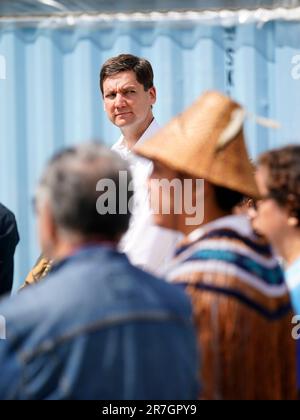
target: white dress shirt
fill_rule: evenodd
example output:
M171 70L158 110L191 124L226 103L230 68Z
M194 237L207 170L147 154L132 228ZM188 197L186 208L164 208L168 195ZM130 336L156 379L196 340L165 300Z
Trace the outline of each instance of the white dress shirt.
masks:
M158 275L164 272L165 268L174 254L176 245L182 237L181 233L162 228L154 225L151 211L149 205L147 179L153 168L152 162L144 158L138 156L128 149L124 141L124 137L122 135L119 140L113 145L112 149L120 154L122 158L126 159L129 163L133 178L134 192L135 190L133 213L129 229L122 239L119 246L120 250L126 253L133 264ZM140 144L155 134L160 129L157 123L154 119L137 143Z

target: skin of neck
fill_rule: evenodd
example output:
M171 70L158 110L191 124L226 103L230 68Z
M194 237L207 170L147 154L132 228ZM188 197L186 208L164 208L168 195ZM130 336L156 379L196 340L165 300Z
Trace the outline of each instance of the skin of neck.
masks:
M154 117L153 116L152 109L150 109L149 112L146 117L140 124L136 125L131 125L127 127L122 127L121 130L123 137L128 149L132 150L135 145L145 132L152 122Z
M289 227L286 231L281 234L277 244L274 247L277 253L282 256L287 266L292 265L296 260L300 258L300 228L295 228Z
M204 186L204 216L203 221L201 225L202 226L221 218L227 216L231 215L233 213L223 211L217 204L216 200L213 186L209 182L205 181ZM201 226L190 225L186 225L186 219L191 216L184 213L178 217L177 230L181 232L185 235L189 235L191 232L200 227Z

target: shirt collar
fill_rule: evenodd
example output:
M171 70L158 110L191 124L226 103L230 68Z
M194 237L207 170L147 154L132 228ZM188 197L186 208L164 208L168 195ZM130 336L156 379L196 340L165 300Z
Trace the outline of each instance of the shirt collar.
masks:
M152 122L150 124L143 134L137 142L136 145L138 144L141 145L145 141L151 137L158 131L159 127L159 126L155 119L153 118ZM122 135L114 145L113 144L112 150L118 151L120 153L127 156L132 153L132 150L129 150L126 145L124 141L124 136Z
M76 248L70 254L59 260L55 260L51 269L51 273L59 269L71 260L79 259L83 255L87 255L91 256L93 254L106 251L117 251L117 245L115 242L105 241L98 242L100 243L95 242L87 243Z

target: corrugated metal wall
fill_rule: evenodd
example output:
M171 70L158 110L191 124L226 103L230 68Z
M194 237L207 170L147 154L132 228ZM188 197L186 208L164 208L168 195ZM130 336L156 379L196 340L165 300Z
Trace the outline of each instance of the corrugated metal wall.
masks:
M300 138L300 65L300 27L299 23L274 21L261 26L250 24L226 28L178 21L180 22L118 23L89 27L79 25L71 29L15 28L2 26L0 30L0 200L15 212L18 220L21 237L16 260L16 285L22 280L38 255L34 219L30 204L36 182L45 162L55 151L63 146L98 137L110 145L118 136L118 132L106 119L98 87L99 67L109 57L125 51L148 58L153 64L158 95L155 115L162 125L187 106L204 90L214 88L229 93L256 114L276 119L281 122L282 128L275 132L254 125L251 121L247 123L247 139L252 156L270 147L278 146Z
M71 13L78 12L128 12L143 11L182 10L186 10L229 9L240 9L242 8L255 9L262 7L274 8L277 7L295 7L300 4L299 0L183 0L110 0L0 0L0 15L4 16L19 15L41 15L65 12Z

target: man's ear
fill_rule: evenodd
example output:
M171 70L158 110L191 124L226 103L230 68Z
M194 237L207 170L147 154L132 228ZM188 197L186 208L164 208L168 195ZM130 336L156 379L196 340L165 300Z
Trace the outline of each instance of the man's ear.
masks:
M40 245L44 254L51 257L55 249L55 245L57 241L58 236L58 232L51 208L48 202L44 202L41 206L38 212L38 227L39 233Z
M149 93L151 101L151 105L154 105L156 101L157 96L156 89L154 86L149 89Z
M46 209L46 214L48 226L48 230L50 235L52 239L56 240L57 236L57 228L56 224L54 220L53 213L49 204L47 202Z

